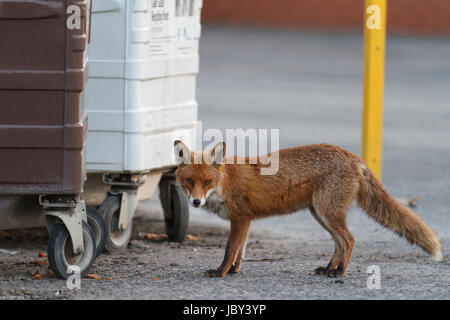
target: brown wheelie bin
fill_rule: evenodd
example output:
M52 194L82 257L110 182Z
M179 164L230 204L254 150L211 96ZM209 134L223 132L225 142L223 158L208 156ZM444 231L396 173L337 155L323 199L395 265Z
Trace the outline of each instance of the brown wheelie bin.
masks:
M67 278L72 272L86 273L96 257L96 244L94 229L89 225L84 202L79 199L85 178L85 142L87 134L87 117L85 112L83 91L87 72L87 49L90 8L90 2L85 0L0 0L0 229L36 226L46 224L50 234L48 253L50 265L57 275Z

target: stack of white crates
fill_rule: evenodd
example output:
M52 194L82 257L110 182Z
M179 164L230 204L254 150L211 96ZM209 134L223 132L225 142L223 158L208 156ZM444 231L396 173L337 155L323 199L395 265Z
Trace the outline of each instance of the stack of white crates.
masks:
M92 10L91 42L89 48L89 78L86 90L86 107L89 119L89 133L87 143L87 172L141 172L173 165L173 140L182 139L188 146L193 147L195 135L195 126L197 118L197 103L195 99L196 77L199 67L198 46L201 29L200 20L201 0L94 0Z
M196 78L199 67L198 44L201 31L200 16L202 0L94 0L92 6L91 37L88 50L89 66L89 77L85 91L85 105L88 115L87 164L87 179L82 197L89 206L87 210L98 210L104 220L107 231L106 249L112 253L125 249L131 236L132 219L138 202L150 198L159 184L160 196L165 215L166 229L170 241L183 241L186 231L189 212L188 203L179 187L175 184L171 173L174 169L173 142L178 139L183 141L192 149L195 143L197 116L197 103L195 98Z

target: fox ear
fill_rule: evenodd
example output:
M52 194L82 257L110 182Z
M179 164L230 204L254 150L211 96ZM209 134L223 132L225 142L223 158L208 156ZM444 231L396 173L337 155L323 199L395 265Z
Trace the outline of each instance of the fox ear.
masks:
M226 149L226 144L223 142L219 142L219 143L215 145L213 149L211 151L211 156L212 164L223 164L224 162L225 155Z
M175 160L176 164L189 164L191 159L191 154L189 149L182 141L178 140L177 139L174 143L174 150Z

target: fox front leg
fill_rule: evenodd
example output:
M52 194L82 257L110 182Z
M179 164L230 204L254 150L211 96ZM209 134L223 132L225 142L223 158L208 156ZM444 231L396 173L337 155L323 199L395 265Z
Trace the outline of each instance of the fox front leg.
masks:
M237 255L237 257L234 263L231 267L228 272L228 274L233 274L238 272L240 268L241 264L245 254L245 250L246 248L249 231L250 228L248 228L247 233L240 249Z
M232 267L236 260L238 253L241 249L246 241L250 225L250 220L232 217L230 222L230 232L225 253L224 259L222 263L218 269L212 269L205 272L206 275L212 277L224 277Z

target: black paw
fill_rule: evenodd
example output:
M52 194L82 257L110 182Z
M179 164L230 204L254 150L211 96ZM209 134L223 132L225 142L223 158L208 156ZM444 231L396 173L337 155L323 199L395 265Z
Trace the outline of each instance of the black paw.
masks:
M238 271L235 267L231 267L227 273L228 274L234 274L238 272Z
M314 272L317 275L327 275L328 271L328 268L326 267L319 267L315 269Z
M240 268L240 263L239 265L237 264L233 264L228 271L227 274L234 274L238 273L238 272Z
M343 277L343 272L337 269L330 269L329 271L328 269L327 276L331 278Z
M222 270L216 269L212 269L205 271L205 275L209 277L223 277L224 275L223 273L222 275Z

